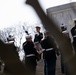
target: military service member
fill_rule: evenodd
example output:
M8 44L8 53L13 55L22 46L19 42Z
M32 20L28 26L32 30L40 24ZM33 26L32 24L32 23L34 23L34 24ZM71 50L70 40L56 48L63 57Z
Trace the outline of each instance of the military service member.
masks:
M74 21L75 25L71 30L71 32L73 39L73 45L75 52L76 55L76 20Z
M25 66L27 69L27 70L30 74L31 75L35 75L36 71L36 69L37 61L36 61L38 53L37 52L34 46L34 43L32 42L32 38L29 34L27 37L26 35L26 40L23 44L23 48L25 53Z
M43 52L44 66L44 75L55 75L56 65L56 52L58 55L58 51L56 50L57 48L55 42L51 37L50 35L49 37L49 32L47 30L44 34L45 38L41 41L41 45L43 49L45 49Z

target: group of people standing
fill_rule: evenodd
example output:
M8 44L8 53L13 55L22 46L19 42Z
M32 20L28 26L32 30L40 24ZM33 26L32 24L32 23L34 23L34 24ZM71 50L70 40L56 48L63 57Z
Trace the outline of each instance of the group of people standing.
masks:
M41 58L41 54L43 54L44 66L44 75L55 75L56 67L56 54L59 55L57 46L53 38L50 36L48 31L44 32L44 40L43 37L43 33L40 32L40 27L38 26L36 26L36 29L37 33L35 35L34 41L32 41L32 37L30 35L26 36L26 40L23 44L23 48L25 53L25 68L26 66L28 73L29 71L31 75L36 75L36 69L37 63Z
M44 32L44 39L43 37L43 33L40 32L40 28L38 25L36 28L37 33L35 35L34 41L32 41L32 38L29 34L26 38L26 40L23 44L23 48L25 53L25 64L27 68L28 72L32 73L31 74L31 75L35 75L36 73L36 69L37 63L41 58L41 54L43 54L44 66L44 75L55 75L56 69L56 54L59 55L58 49L54 39L53 40L52 36L50 36L48 31ZM73 47L76 54L76 21L74 21L75 25L71 30L71 34L73 38ZM61 29L63 34L64 34L68 37L69 37L69 33L68 33L66 28L62 25ZM61 57L61 71L63 74L65 70L64 67L64 62L62 54Z
M54 39L50 34L49 36L49 31L46 31L43 33L39 31L41 30L39 29L42 29L38 26L36 26L36 33L34 37L34 41L32 40L32 36L29 35L29 34L25 37L26 41L23 43L23 47L25 54L25 66L27 69L27 70L30 74L31 75L36 75L36 69L37 63L41 58L41 54L43 56L44 64L44 75L55 75L56 73L55 74L56 70L56 58L57 60L56 56L59 55L59 51L57 47L56 43ZM73 39L73 46L76 54L76 21L74 21L75 25L71 30L71 32ZM63 34L65 34L68 38L69 36L69 35L67 31L66 32L67 29L62 25L61 29ZM61 72L64 73L64 62L62 54L61 57ZM10 41L11 39L13 44L14 42L12 41L14 41L13 37L12 40L10 34L8 39L7 37L7 41L10 43L11 43ZM44 38L43 35L43 34L44 34Z

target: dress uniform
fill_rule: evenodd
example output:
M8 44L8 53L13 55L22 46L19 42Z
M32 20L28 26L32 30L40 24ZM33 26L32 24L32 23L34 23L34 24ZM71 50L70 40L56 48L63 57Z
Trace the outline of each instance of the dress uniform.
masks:
M34 42L39 42L40 44L40 42L43 37L43 35L40 31L40 27L38 26L36 26L36 31L37 31L35 35Z
M27 41L23 43L23 47L25 54L25 66L27 69L27 70L30 74L31 75L35 75L37 62L36 63L37 56L38 52L37 54L35 47L34 49L34 43L31 41L33 40L29 41L27 40ZM33 39L31 37L31 36L27 36L26 39Z
M54 41L53 40L51 37L47 36L44 40L41 41L41 45L43 49L45 49L43 52L44 66L44 75L55 75L56 63L56 54L54 46L56 45L53 46Z
M41 43L40 45L40 43L43 37L43 35L40 31L40 27L38 26L36 26L36 32L34 40L34 44L38 46L39 48L40 46L40 48L37 49L39 52L41 47ZM39 54L39 61L41 58L41 54Z
M73 38L73 46L76 54L76 20L75 22L75 26L71 29L71 33Z
M64 58L62 54L61 52L61 71L63 75L65 73L66 75L67 71L67 66L65 62L64 63ZM68 30L67 29L66 25L63 25L62 23L61 28L62 34L66 36L66 38L67 36L69 40L70 39Z

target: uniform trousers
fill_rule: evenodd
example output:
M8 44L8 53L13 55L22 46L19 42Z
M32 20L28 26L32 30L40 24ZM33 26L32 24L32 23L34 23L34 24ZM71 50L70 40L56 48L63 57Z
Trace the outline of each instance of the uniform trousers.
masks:
M75 55L76 53L76 42L74 41L73 40L73 44Z
M52 59L48 60L44 59L44 75L55 75L56 67L56 59Z
M32 57L27 57L29 58L25 58L25 66L29 74L30 75L36 75L36 68L37 62L36 64L36 59Z

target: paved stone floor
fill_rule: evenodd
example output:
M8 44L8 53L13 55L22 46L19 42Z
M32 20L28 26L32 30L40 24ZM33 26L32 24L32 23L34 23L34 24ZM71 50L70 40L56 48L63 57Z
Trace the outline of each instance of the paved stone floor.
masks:
M44 75L43 68L44 70L43 63L43 59L42 59L37 63L38 65L37 66L36 75ZM56 75L65 75L61 73L60 66L60 56L57 57L56 66ZM0 72L0 75L7 75L5 74L1 74ZM10 75L9 73L8 75Z
M44 75L43 68L44 68L43 65L43 60L40 60L38 63L37 68L36 75ZM56 75L65 75L61 73L60 66L60 56L57 57L56 66Z

